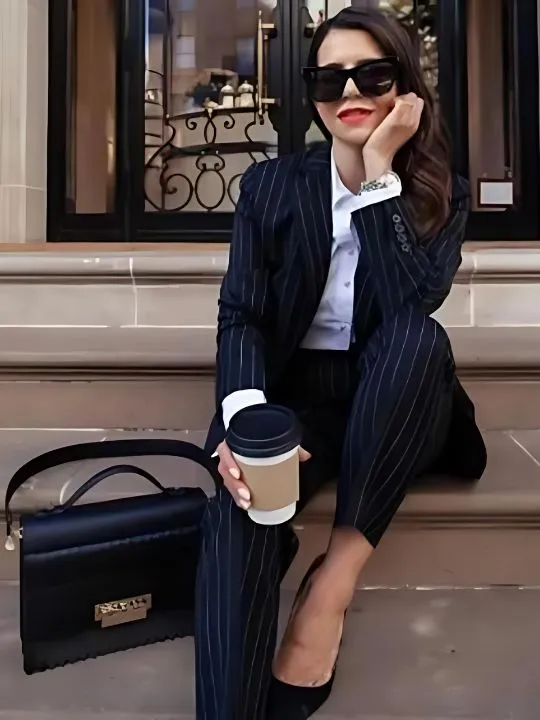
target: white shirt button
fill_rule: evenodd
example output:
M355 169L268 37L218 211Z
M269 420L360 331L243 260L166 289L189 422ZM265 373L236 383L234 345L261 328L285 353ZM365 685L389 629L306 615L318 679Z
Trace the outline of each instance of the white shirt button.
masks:
M344 283L344 285L347 289L348 288L351 286L351 282L349 281L348 281Z

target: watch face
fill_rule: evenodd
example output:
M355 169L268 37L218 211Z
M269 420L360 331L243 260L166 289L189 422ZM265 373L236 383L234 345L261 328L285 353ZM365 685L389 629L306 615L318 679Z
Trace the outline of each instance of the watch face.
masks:
M388 186L396 184L398 181L398 176L393 172L390 171L386 173L380 178L381 182Z

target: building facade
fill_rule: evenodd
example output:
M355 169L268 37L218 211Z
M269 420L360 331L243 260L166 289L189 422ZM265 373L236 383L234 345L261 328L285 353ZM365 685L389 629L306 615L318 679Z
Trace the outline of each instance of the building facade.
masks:
M299 0L2 0L3 61L2 66L2 242L227 242L241 174L252 162L301 149L318 137L308 115L300 74L315 23L350 4L378 6L396 15L411 33L451 134L456 168L471 179L473 208L469 230L470 240L533 240L539 237L538 183L539 167L537 0Z
M203 383L201 413L188 421L203 426L211 406L217 288L226 265L233 213L242 173L254 162L303 149L319 137L307 111L300 73L316 23L348 5L375 5L395 14L411 34L451 135L455 168L470 178L473 204L464 259L453 293L438 315L450 331L463 372L489 368L540 367L538 276L540 270L538 0L0 0L0 300L0 366L7 373L25 373L43 382L86 378L97 393L102 379L144 377L132 412L103 384L104 418L86 408L76 422L122 427L186 425L182 401L170 391L171 383ZM35 422L36 394L25 395L19 383L12 397L22 397L19 423ZM57 402L39 422L69 422ZM160 396L156 411L146 401Z

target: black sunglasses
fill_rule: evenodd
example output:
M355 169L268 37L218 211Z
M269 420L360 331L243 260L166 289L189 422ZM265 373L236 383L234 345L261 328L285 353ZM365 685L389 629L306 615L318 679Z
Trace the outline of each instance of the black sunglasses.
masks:
M398 78L399 70L399 61L397 57L391 56L378 59L366 61L353 68L347 69L329 66L317 67L304 67L303 76L306 83L309 97L316 102L335 102L342 98L348 80L352 79L361 94L367 97L379 97L389 92Z

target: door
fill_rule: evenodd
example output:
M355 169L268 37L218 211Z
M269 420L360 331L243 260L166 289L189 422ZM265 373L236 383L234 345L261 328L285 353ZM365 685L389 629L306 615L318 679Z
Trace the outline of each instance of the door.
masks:
M242 174L252 164L291 150L289 103L285 96L290 68L283 60L287 56L290 27L290 3L284 0L146 0L144 93L144 177L136 190L139 194L135 225L139 236L151 238L157 233L177 240L180 236L195 240L228 238Z

